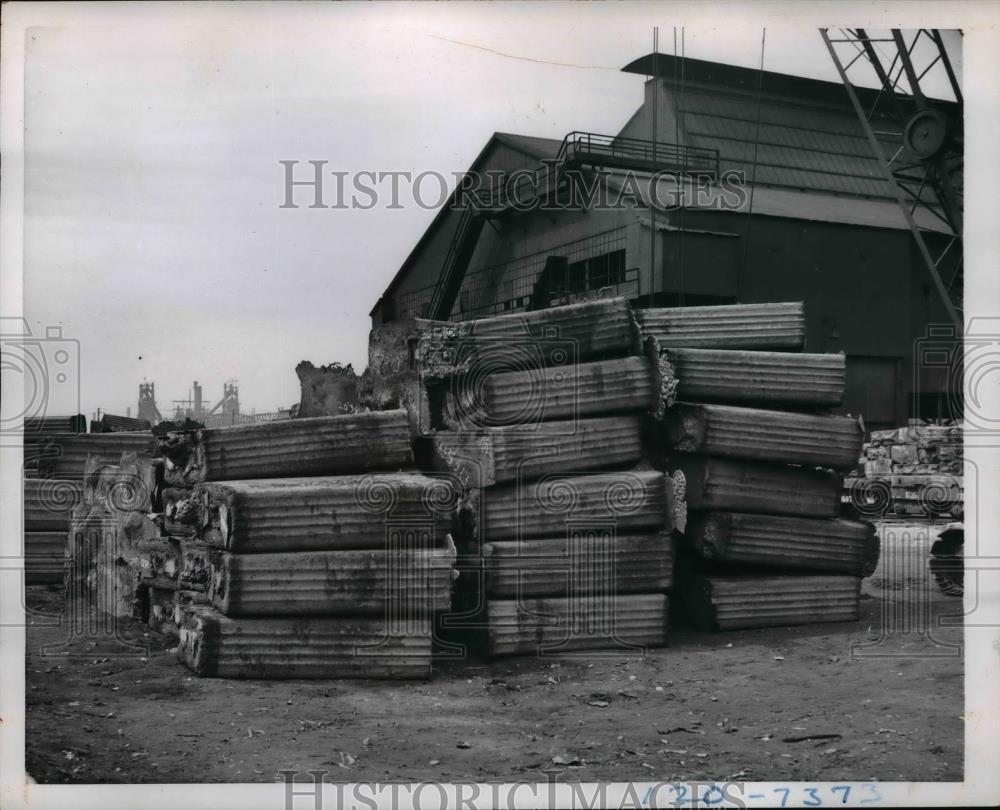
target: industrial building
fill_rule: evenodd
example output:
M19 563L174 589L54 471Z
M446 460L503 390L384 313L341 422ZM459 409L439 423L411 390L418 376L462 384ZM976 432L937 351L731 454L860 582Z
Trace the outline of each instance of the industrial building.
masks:
M932 325L949 325L949 310L933 284L904 215L842 84L656 53L637 59L622 70L646 78L642 103L627 122L607 122L618 134L569 133L564 141L504 133L494 133L467 171L484 179L534 171L546 160L574 158L584 173L600 169L620 191L624 170L648 178L654 170L682 177L688 189L708 188L707 203L689 194L681 206L650 206L648 194L641 204L616 207L583 205L516 211L504 205L479 212L457 206L458 191L433 220L371 312L374 326L412 316L457 320L543 308L593 297L626 296L635 307L805 301L808 352L844 352L847 357L847 393L840 412L862 415L869 429L902 425L917 412L923 418L954 417L955 399L947 395L947 369L914 369L914 347ZM945 249L950 231L932 207L918 207L911 214L936 252ZM888 117L879 135L888 156L899 147ZM741 194L726 193L725 178L735 169L746 178ZM877 106L879 90L855 89L864 106ZM959 274L951 254L940 263L941 276ZM957 104L934 101L939 109L958 111Z

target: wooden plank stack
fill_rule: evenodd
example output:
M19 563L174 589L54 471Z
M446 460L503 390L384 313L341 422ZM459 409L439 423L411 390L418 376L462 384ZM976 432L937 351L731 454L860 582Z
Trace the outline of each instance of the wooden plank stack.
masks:
M683 471L690 519L681 539L682 563L677 576L678 599L686 617L705 629L729 629L856 619L861 578L872 573L878 558L878 544L871 524L839 518L843 473L856 465L864 435L858 420L830 413L842 401L845 378L844 355L804 353L804 318L795 317L796 305L765 304L715 308L732 311L735 320L696 310L645 310L638 315L676 376L677 400L656 429L656 451L665 467ZM712 336L711 323L727 325L716 341Z

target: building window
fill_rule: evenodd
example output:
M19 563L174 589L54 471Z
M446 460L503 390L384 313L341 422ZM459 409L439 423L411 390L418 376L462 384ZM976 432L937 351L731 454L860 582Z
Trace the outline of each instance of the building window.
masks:
M596 256L569 264L566 283L563 291L569 293L578 293L591 290L595 290L623 283L625 279L625 249Z
M625 279L625 250L617 250L588 260L588 289L598 289L623 283Z

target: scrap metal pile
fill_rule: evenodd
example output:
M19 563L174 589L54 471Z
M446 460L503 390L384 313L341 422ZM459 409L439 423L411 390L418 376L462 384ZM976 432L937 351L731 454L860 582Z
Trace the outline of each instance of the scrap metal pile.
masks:
M626 650L665 644L672 617L714 630L856 619L861 579L875 568L879 549L872 525L838 517L843 471L857 464L863 435L857 420L830 414L844 396L844 355L803 353L805 320L801 303L634 310L621 298L460 323L405 319L372 330L368 368L357 386L364 412L214 429L192 424L158 426L152 450L129 446L113 466L104 448L76 471L84 480L70 535L70 589L103 593L108 612L137 616L178 639L178 656L198 675L228 677L427 677L435 655L556 653L576 649Z

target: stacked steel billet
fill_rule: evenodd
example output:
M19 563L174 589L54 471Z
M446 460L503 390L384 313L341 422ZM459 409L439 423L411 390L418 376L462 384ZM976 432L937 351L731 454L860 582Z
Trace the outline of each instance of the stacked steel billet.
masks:
M25 584L61 583L63 579L67 536L73 509L81 498L81 483L73 480L57 479L25 478L23 482Z
M137 432L143 432L151 430L151 423L146 420L109 414L104 414L101 419L91 422L91 433Z
M655 337L662 348L697 348L801 351L805 343L805 314L802 302L638 309L635 314L643 333Z
M600 647L607 648L662 645L666 642L667 596L672 580L672 530L684 524L683 504L672 479L658 470L636 468L580 473L574 470L571 455L563 458L566 471L549 473L535 480L523 480L486 487L477 492L484 586L481 598L486 607L487 647L489 654L540 653Z
M233 678L371 678L416 679L429 677L431 668L431 621L425 617L411 621L405 631L392 628L382 619L316 617L302 618L264 618L232 619L211 608L195 606L185 609L178 653L182 661L199 676Z
M426 437L441 429L459 428L447 419L446 407L449 397L459 397L463 411L470 407L468 399L491 374L547 367L570 367L584 361L635 356L638 352L638 330L630 307L624 298L592 301L514 315L492 317L456 323L418 319L402 319L373 329L369 340L369 365L358 386L362 403L374 410L401 407L407 409L415 434Z
M55 434L25 435L25 465L29 475L35 476L79 481L83 477L88 457L118 459L123 453L130 452L138 454L150 453L153 443L153 435L149 432L120 432L100 434Z
M484 631L476 640L489 655L540 654L595 648L628 650L665 643L673 560L671 532L683 522L683 502L671 477L643 463L643 435L649 416L660 416L672 396L672 374L655 351L646 352L626 301L614 299L456 324L423 344L423 376L440 407L436 429L428 442L428 463L451 474L462 489L460 567L476 573L460 578L460 611Z
M186 511L175 503L175 515L184 512L194 519L195 537L215 550L210 556L209 608L182 611L179 656L199 675L262 677L424 677L430 673L433 616L449 607L455 554L449 535L455 503L448 481L412 473L374 473L363 475L200 483L188 498ZM288 628L301 625L301 633Z
M476 489L518 480L528 480L565 471L569 462L579 471L615 467L627 468L637 463L642 455L642 433L643 421L640 413L616 416L580 419L570 423L564 421L544 422L530 426L488 427L466 431L438 432L433 438L434 452L465 487Z
M385 548L387 541L415 546L436 538L440 544L449 531L451 516L445 507L452 498L448 480L414 473L375 473L364 475L215 482L197 485L185 504L174 504L178 514L187 507L188 520L194 520L195 534L203 543L233 553L294 552ZM398 525L400 535L386 534Z
M411 429L406 411L394 410L215 429L192 428L160 431L160 447L164 456L163 529L181 538L173 619L179 627L178 655L197 675L227 677L425 677L430 674L434 619L449 607L454 575L455 552L450 533L457 501L449 480L413 472Z
M801 304L765 304L643 311L638 317L649 337L656 340L676 377L677 398L654 431L658 455L667 469L680 470L684 476L689 519L680 544L686 564L677 570L675 590L686 613L700 626L717 629L846 620L857 617L860 579L873 571L878 558L878 544L871 524L839 518L843 473L856 465L863 435L858 420L829 413L842 401L845 381L844 355L803 353L805 321Z
M698 628L708 630L728 630L856 620L858 616L858 599L859 579L855 576L812 574L808 575L768 574L749 576L712 574L703 576L693 575L679 590L686 612Z
M23 432L24 450L24 547L26 584L58 584L64 581L68 533L74 508L81 501L84 470L88 456L94 453L120 454L122 448L143 446L151 440L151 434L130 434L108 442L106 438L86 433L86 419L81 415L62 417L29 418L25 420Z
M188 486L207 481L236 480L365 472L369 470L390 470L403 468L412 464L412 450L407 418L403 410L344 415L336 417L315 417L234 427L173 431L160 434L160 448L165 458L165 482L171 486Z

